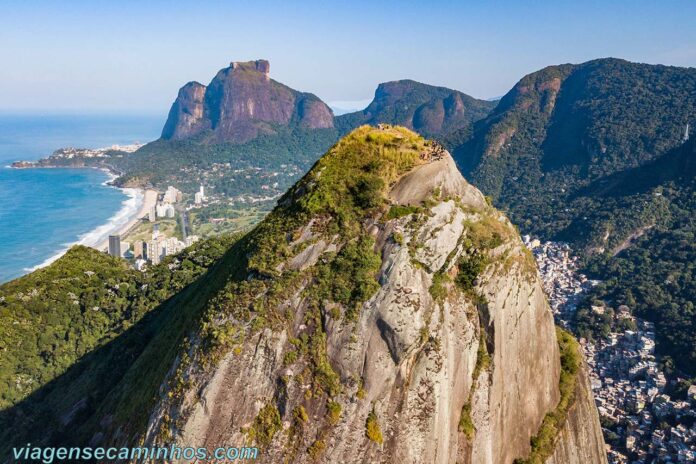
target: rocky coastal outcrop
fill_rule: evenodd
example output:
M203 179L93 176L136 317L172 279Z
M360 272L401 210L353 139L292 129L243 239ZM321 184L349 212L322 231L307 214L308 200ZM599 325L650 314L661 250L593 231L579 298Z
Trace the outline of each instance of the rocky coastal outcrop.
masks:
M532 259L511 223L462 177L448 153L406 129L383 126L377 129L363 126L342 140L280 201L277 209L239 244L240 268L229 271L233 278L207 306L198 328L193 328L160 391L160 399L150 418L144 440L147 445L175 443L212 448L233 443L259 446L259 462L295 462L510 463L534 453L551 463L605 462L601 432L585 375L580 375L570 411L553 438L556 447L552 456L542 456L529 444L549 415L559 407L562 369L556 330Z
M297 91L270 79L270 63L266 59L247 62L232 62L229 67L220 70L208 86L195 82L191 82L182 87L171 109L161 138L179 140L200 136L212 142L246 142L261 134L272 134L280 127L288 126L315 129L333 127L333 114L329 107L314 95Z

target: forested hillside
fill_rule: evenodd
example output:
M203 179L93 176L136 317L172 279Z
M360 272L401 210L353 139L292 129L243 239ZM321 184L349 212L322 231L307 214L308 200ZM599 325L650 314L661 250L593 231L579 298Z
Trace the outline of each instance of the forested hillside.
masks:
M688 304L694 297L689 283L694 277L694 271L687 261L694 258L688 240L692 238L691 219L696 212L693 201L693 142L684 143L685 126L696 119L696 69L637 64L615 59L601 59L578 65L552 66L524 77L502 100L490 116L476 124L471 136L454 148L455 158L467 177L508 213L521 230L544 238L570 242L578 252L586 255L585 261L592 276L606 281L593 297L604 298L612 306L626 304L643 316L657 322L659 349L664 354L680 354L679 366L696 374L696 341L691 335L695 317ZM591 324L582 323L585 334ZM600 333L603 323L593 325Z
M75 246L50 266L0 286L0 382L0 443L6 445L22 443L24 433L31 433L48 441L60 436L76 419L89 417L105 396L150 343L154 333L164 330L164 321L172 320L176 301L170 298L182 293L220 259L237 237L225 236L200 242L176 255L170 256L144 273L130 269L126 262L87 247ZM169 336L176 337L176 332L169 332Z
M399 80L380 84L376 90L374 98L368 107L363 110L336 117L336 127L343 134L363 124L375 125L380 123L397 124L410 128L425 136L438 138L463 128L469 128L472 123L485 117L495 107L495 102L476 99L459 91L425 84L410 80Z

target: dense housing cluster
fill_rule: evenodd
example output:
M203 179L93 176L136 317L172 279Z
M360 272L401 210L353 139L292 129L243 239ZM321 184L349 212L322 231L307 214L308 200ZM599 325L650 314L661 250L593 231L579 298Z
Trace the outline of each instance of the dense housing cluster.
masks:
M634 317L628 307L622 304L615 311L603 304L591 305L591 311L600 315L610 315L621 323L612 325L625 330L608 332L607 337L592 341L579 339L590 370L591 386L602 422L610 463L653 462L656 458L661 462L693 462L696 458L696 414L692 409L696 404L696 387L688 388L688 401L677 398L655 356L655 324ZM585 293L596 283L578 272L578 261L567 244L552 242L542 242L525 235L524 243L533 250L548 297L558 324L567 327L573 326L575 312Z

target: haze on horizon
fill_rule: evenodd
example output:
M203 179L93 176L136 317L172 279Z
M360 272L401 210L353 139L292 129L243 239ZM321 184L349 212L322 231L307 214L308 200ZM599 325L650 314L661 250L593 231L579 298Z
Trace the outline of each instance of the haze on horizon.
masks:
M583 2L545 1L522 5L509 1L475 5L444 1L424 2L362 2L343 3L259 1L224 2L132 1L109 2L104 0L55 2L7 0L0 5L0 112L115 112L166 114L180 86L193 79L205 84L232 60L269 59L273 78L296 89L312 92L333 106L345 109L357 108L372 97L379 82L406 78L457 89L481 99L502 96L524 75L549 65L611 56L639 62L696 67L696 30L691 23L696 14L696 3L688 1Z

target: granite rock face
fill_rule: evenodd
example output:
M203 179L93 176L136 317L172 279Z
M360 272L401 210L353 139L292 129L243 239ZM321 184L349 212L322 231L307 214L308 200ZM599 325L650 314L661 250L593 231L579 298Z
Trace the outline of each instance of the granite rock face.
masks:
M299 92L269 78L270 64L266 59L248 62L232 62L229 67L220 70L207 87L195 82L186 84L180 91L171 109L162 133L162 138L178 140L199 136L208 141L216 143L223 142L243 143L263 134L273 134L278 127L298 127L316 129L333 127L333 113L326 104L312 94Z
M363 224L381 261L377 278L379 289L361 305L356 320L333 316L329 302L321 314L322 340L306 339L308 319L312 321L311 278L304 279L277 303L277 312L288 316L283 329L266 328L248 335L238 346L211 365L195 360L171 369L186 381L170 395L165 382L161 401L152 414L144 442L150 445L172 440L189 446L210 448L253 440L262 447L259 462L328 463L511 463L530 454L530 439L536 434L546 414L555 408L559 400L560 359L554 322L532 259L512 224L461 176L448 152L440 152L390 184L388 198L393 207L420 207L417 212ZM603 444L596 412L584 378L571 416L558 439L558 449L550 463L602 462ZM274 268L307 272L347 244L337 235L320 235L322 217L314 217L291 234L299 252ZM313 368L339 383L330 388L333 394L312 386L309 366L290 354L304 342L326 348ZM485 249L486 264L467 291L456 283L462 260L468 260L474 243Z
M604 448L604 442L598 413L595 407L588 374L588 368L584 362L581 367L575 392L575 402L571 407L566 421L561 431L552 456L547 460L545 464L581 464L592 463L603 464L607 463L607 457Z
M194 136L211 127L211 123L209 119L204 118L204 102L206 90L205 86L197 82L189 82L179 90L178 96L170 110L169 115L164 127L162 137L167 138L182 139Z

